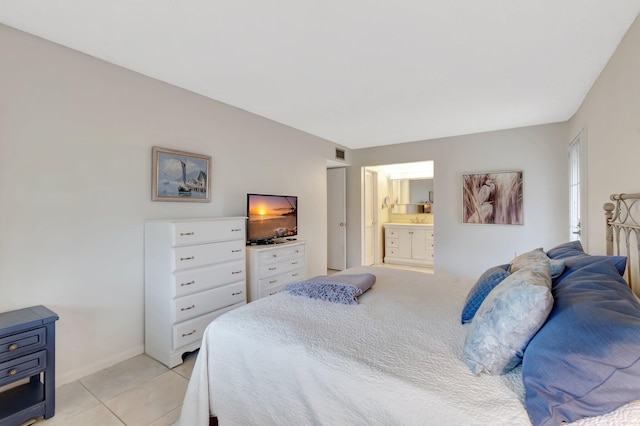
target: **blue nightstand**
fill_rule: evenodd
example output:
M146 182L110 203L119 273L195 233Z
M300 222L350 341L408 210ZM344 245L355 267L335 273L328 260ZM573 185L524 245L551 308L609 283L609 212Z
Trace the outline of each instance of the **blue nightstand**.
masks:
M58 314L41 305L0 314L0 426L14 426L34 418L42 417L49 418L54 415L55 405L55 321L59 320ZM28 378L27 383L4 390L8 385Z

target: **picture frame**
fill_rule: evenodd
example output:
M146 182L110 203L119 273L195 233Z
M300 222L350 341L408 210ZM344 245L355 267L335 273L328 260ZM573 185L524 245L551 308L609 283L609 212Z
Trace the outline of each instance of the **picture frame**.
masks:
M211 184L211 157L206 155L191 153L178 150L164 148L153 146L152 151L152 201L193 202L210 202Z
M515 225L523 225L523 171L502 171L500 172L488 172L463 174L462 190L463 194L463 223Z

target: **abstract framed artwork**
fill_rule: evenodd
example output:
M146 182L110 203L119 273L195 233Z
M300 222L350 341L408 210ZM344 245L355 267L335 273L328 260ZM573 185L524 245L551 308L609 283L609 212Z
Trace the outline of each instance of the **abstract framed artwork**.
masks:
M211 157L204 155L157 147L152 147L152 201L202 202L210 202L210 190L211 184L210 179Z
M463 223L492 224L523 225L523 171L505 171L503 172L473 173L463 175Z

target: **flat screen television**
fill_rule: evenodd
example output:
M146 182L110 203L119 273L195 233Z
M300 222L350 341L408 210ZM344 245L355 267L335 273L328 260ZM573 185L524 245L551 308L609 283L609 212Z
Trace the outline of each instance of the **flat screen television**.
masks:
M247 194L247 214L248 218L247 233L247 243L266 244L273 243L277 241L285 241L297 235L297 196L290 196L263 194Z

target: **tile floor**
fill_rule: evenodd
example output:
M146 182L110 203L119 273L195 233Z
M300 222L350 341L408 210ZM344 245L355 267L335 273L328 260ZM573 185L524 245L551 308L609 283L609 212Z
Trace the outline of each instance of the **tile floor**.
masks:
M123 426L168 426L177 421L181 410L181 406L197 353L187 355L184 363L172 369L168 368L147 355L140 355L56 389L56 412L52 418L38 420L34 426Z
M38 420L34 426L169 426L178 420L183 399L197 354L196 352L187 356L184 363L174 368L170 369L148 356L143 354L96 373L60 387L56 389L56 414L51 418ZM397 267L404 269L413 269L428 273L434 273L431 268L414 268L397 265L382 264L377 266ZM328 275L338 271L327 270Z

